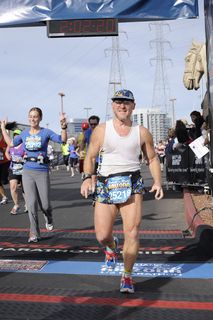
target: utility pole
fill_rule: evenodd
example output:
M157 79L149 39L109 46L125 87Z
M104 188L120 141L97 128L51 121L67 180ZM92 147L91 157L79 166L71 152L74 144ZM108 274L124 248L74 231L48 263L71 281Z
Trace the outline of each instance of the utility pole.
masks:
M61 98L61 112L63 115L64 111L63 104L63 99L65 96L66 95L62 92L58 93L58 94Z
M172 125L174 128L175 124L175 104L176 98L170 98L169 101L171 101L172 107Z
M121 59L120 54L121 51L129 53L127 52L129 51L125 49L120 47L119 40L119 36L115 37L112 37L112 47L110 48L105 49L105 53L107 56L107 52L111 52L111 60L110 75L109 79L108 90L106 108L106 120L107 120L112 117L111 116L111 98L117 90L121 89L126 87L125 79L123 70L122 69Z
M150 63L152 66L152 62L155 62L155 75L153 91L152 103L152 107L160 109L167 113L168 111L168 99L170 95L170 91L169 84L167 77L166 62L170 62L172 65L172 60L165 57L164 50L164 46L167 45L171 48L171 43L164 39L164 35L163 31L164 27L168 27L170 31L169 24L162 22L156 22L148 24L151 31L153 25L156 33L156 39L150 41L150 46L151 48L155 47L156 51L156 56L150 59Z
M87 121L89 117L89 110L93 110L92 109L91 107L84 107L84 110L86 110L86 117Z

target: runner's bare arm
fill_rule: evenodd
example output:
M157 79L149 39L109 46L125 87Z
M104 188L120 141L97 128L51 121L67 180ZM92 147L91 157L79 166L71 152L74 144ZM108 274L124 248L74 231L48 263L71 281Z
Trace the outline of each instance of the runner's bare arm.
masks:
M105 126L106 125L102 124L100 125L99 125L94 129L92 134L90 138L90 142L89 145L84 162L84 172L87 176L90 175L92 176L94 172L95 164L95 160L99 153L101 147L103 143L103 141ZM93 180L90 178L86 178L88 179L84 180L81 186L81 193L86 199L88 196L89 192L94 191L95 187L93 184Z
M67 124L66 117L65 113L60 113L60 122L62 131L61 132L61 138L62 142L66 142L67 140Z
M155 198L158 200L162 198L163 196L161 173L159 160L154 148L153 139L151 134L146 128L142 127L141 126L140 133L142 144L142 150L148 163L150 171L154 181L154 183L150 191L151 192L155 192Z
M9 152L10 148L8 145L5 151L5 155L8 160L11 161L11 157Z
M6 127L7 122L6 120L2 120L0 121L1 125L1 128L2 134L6 143L9 147L13 147L13 142L11 138L7 132Z

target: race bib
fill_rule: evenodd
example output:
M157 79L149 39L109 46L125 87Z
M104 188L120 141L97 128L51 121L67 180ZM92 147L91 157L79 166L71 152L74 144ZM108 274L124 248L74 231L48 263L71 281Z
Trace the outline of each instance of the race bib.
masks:
M13 174L20 175L22 174L23 166L23 164L21 163L13 163L13 167L12 168Z
M41 137L38 135L31 135L27 137L26 138L25 145L27 150L32 151L36 151L40 150L42 146Z
M127 176L115 176L107 179L107 186L109 194L110 201L115 204L121 203L125 203L129 198L131 195L132 190L132 186L131 177Z

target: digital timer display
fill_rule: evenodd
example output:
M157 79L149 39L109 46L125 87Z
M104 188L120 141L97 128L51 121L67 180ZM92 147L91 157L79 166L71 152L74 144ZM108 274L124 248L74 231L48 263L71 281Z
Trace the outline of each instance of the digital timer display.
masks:
M53 20L47 21L47 33L48 37L52 38L57 37L71 37L94 36L118 36L118 20L111 18L102 19L85 19L63 20Z

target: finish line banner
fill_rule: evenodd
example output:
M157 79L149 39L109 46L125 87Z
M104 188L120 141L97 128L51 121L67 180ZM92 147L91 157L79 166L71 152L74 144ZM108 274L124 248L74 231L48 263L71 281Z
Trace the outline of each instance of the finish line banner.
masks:
M44 25L44 21L55 20L80 19L114 18L119 20L119 22L136 21L145 21L170 20L182 18L186 18L186 19L198 17L198 0L150 0L146 1L142 0L130 0L126 1L122 0L77 0L79 1L69 0L66 1L62 0L47 0L0 0L0 27Z

